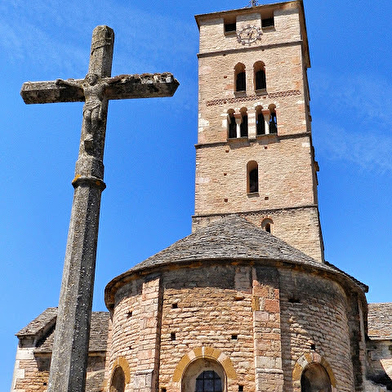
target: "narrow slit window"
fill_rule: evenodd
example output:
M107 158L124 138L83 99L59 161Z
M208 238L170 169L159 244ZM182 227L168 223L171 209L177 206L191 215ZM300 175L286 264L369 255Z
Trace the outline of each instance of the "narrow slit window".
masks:
M258 167L257 162L253 161L252 161L247 164L248 182L248 186L247 192L250 193L257 193L259 189L258 182Z

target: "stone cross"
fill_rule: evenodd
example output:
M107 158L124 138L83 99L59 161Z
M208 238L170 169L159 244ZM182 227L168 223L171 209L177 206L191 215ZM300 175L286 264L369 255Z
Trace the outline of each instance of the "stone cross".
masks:
M94 279L101 194L105 187L103 180L103 157L108 105L108 101L112 99L142 98L172 96L179 84L170 73L133 75L122 75L111 78L114 37L114 31L106 26L97 26L93 32L88 73L84 79L72 79L41 82L28 82L23 84L21 94L26 104L84 101L80 148L73 181L74 195L66 251L53 350L48 389L49 392L81 392L85 390Z

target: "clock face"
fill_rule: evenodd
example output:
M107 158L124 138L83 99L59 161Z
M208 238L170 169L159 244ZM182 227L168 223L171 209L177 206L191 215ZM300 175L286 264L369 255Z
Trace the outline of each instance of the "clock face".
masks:
M238 42L244 45L250 45L261 39L261 37L262 33L260 29L255 26L252 26L248 25L248 26L244 28L237 34L237 38Z

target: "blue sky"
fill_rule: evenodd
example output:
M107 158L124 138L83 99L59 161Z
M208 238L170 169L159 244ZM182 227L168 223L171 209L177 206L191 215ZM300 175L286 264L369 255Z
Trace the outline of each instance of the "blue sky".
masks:
M108 24L116 33L113 74L171 71L181 84L174 98L115 101L110 102L105 153L105 180L107 187L103 194L98 248L94 310L104 310L103 289L112 278L190 233L194 202L195 145L197 134L197 69L198 31L193 15L244 7L248 1L228 0L185 2L181 1L69 0L10 0L0 3L0 61L2 92L0 96L0 166L2 174L0 225L1 238L0 257L2 268L0 294L3 301L0 329L3 344L0 390L10 389L17 342L14 334L49 306L57 306L73 192L71 184L78 150L81 122L82 103L25 105L19 94L22 82L66 78L83 78L87 71L91 34L95 25ZM391 302L392 211L390 195L392 191L392 81L390 69L392 61L390 17L392 9L390 0L367 1L363 0L333 0L325 1L305 0L305 5L312 66L309 72L313 136L319 167L319 202L327 260L370 286L369 302Z

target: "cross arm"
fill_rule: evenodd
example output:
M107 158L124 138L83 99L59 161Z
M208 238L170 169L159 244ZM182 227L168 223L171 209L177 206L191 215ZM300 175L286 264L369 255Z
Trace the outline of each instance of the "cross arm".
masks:
M67 86L60 85L54 81L46 81L42 82L27 82L23 84L20 94L26 104L44 103L65 102L75 102L84 101L84 96L83 89L80 87L67 85ZM78 84L82 83L84 79L77 79L73 81Z
M155 73L157 74L125 75L121 75L111 78L105 78L103 79L108 85L105 90L105 96L109 99L127 99L138 98L161 97L172 97L180 83L175 79L171 73Z

